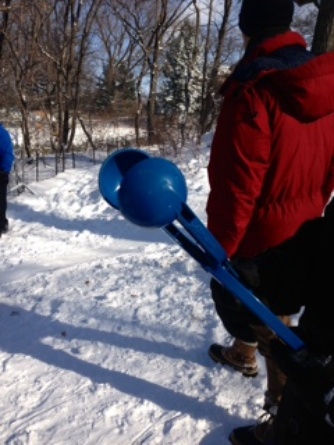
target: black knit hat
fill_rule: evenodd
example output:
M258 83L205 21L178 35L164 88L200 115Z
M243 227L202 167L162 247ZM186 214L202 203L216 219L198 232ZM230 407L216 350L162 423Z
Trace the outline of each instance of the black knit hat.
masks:
M294 7L294 0L243 0L239 16L239 27L243 34L249 37L251 37L262 32L263 30L275 28L288 29L293 19Z

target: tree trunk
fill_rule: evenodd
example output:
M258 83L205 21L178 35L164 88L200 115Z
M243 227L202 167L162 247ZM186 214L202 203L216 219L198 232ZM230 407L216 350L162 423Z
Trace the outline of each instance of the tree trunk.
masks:
M312 44L312 51L317 54L326 53L324 52L334 51L334 0L321 0L319 11L316 24L314 36Z
M233 3L232 0L224 0L224 12L219 30L218 31L218 35L214 58L210 74L207 73L206 61L203 70L203 86L206 79L208 78L207 85L204 86L202 92L202 103L200 121L200 134L201 136L212 128L213 123L216 117L215 112L214 96L217 92L215 87L220 66L224 47L225 40L228 30L228 25ZM206 45L205 57L207 57L208 49L208 40L211 36L207 35L206 40L207 40ZM209 16L208 28L210 29L212 25L210 15ZM210 12L212 7L210 2Z

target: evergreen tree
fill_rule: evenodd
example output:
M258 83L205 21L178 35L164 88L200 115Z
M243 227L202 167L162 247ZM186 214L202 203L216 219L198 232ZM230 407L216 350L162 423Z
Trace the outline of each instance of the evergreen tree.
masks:
M116 65L112 59L108 65L104 65L101 77L99 79L97 86L98 90L97 97L97 105L101 108L110 108L114 109L117 105L118 107L122 102L135 101L135 83L133 75L128 69L125 63L121 62Z
M195 42L194 28L188 20L183 23L179 33L171 42L166 55L166 62L163 68L163 81L160 96L160 102L161 110L169 116L177 115L180 122L185 122L188 115L199 112L201 92L201 73L199 56L199 52Z

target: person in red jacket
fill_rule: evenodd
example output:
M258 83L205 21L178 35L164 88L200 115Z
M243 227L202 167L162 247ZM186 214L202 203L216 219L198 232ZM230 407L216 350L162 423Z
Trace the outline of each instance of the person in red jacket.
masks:
M222 87L223 100L213 140L208 170L210 190L207 205L208 228L222 245L231 259L250 258L293 237L304 222L321 216L334 188L334 52L316 56L309 51L303 37L290 29L293 18L294 0L242 0L239 18L239 26L243 34L246 46L244 55ZM256 376L258 372L256 354L259 334L250 321L251 316L241 303L228 293L216 280L211 279L211 290L217 313L225 328L234 339L231 345L212 344L209 349L209 355L214 361L231 366L246 376ZM267 372L267 386L264 408L273 411L279 401L286 378L269 356L266 360ZM290 324L290 314L279 315L284 323ZM274 335L268 328L265 335L269 341Z

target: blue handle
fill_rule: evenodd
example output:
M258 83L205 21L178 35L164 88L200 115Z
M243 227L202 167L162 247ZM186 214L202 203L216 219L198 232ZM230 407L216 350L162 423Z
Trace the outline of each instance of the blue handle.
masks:
M209 273L234 296L240 301L266 325L276 333L278 337L282 340L295 351L298 351L305 348L305 343L275 315L248 289L239 281L237 273L230 264L225 251L192 211L189 208L184 211L192 216L190 223L184 216L184 214L177 219L184 227L196 242L195 242L184 233L174 224L170 224L164 227L165 232L171 237L187 252Z
M232 271L226 268L226 269L222 267L221 269L211 270L211 274L232 294L238 299L251 311L267 326L275 332L279 338L292 348L295 352L305 348L304 342L276 316L253 294L245 287L244 287L236 277L232 275Z

